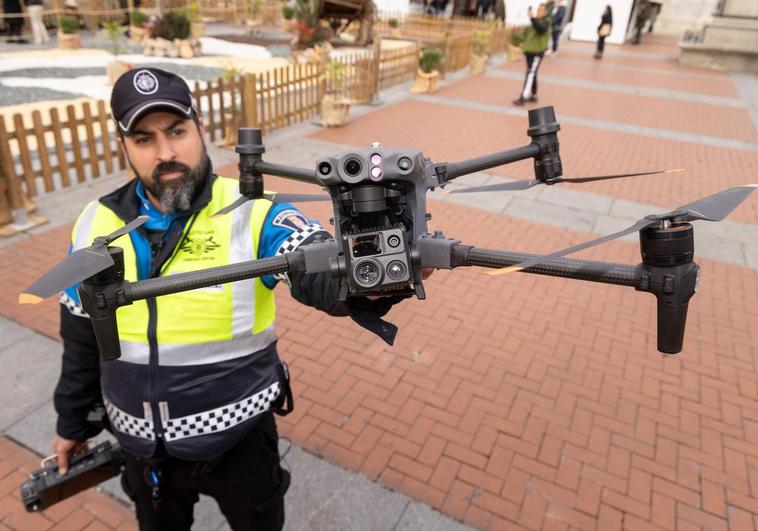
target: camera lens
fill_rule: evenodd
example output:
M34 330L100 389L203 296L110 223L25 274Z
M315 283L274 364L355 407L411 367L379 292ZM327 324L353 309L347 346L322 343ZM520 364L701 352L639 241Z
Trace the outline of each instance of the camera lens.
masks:
M389 246L394 248L400 245L400 238L396 235L392 235L388 237L387 242Z
M407 271L406 265L402 262L397 260L389 263L387 267L387 275L393 280L397 281L405 279Z
M410 158L406 157L401 157L398 161L397 163L399 168L404 171L410 170L412 166L412 162Z
M319 166L318 169L319 173L323 175L328 175L332 170L332 168L330 164L326 162L322 162Z
M356 159L349 159L345 164L345 172L349 175L353 177L358 175L361 171L362 167L361 163Z
M379 264L373 260L364 260L359 262L358 262L354 268L354 278L357 284L365 288L369 288L373 287L379 283L381 279L381 272Z

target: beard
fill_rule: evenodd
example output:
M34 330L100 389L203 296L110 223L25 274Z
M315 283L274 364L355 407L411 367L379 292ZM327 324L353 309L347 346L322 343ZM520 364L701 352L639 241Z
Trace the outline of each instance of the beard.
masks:
M195 192L199 189L206 178L209 169L210 163L207 153L204 153L198 166L192 167L177 161L168 161L159 163L154 169L149 178L140 175L135 171L148 192L159 201L164 212L175 212L189 209ZM162 175L173 172L180 172L181 176L171 179L163 179Z

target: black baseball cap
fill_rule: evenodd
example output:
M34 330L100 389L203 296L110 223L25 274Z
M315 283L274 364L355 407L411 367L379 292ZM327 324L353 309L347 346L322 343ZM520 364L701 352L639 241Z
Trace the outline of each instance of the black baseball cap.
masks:
M111 111L120 133L128 135L143 116L157 110L168 111L189 119L196 115L195 104L188 86L184 80L179 76L170 72L156 68L139 68L128 71L119 78L114 85L111 96Z

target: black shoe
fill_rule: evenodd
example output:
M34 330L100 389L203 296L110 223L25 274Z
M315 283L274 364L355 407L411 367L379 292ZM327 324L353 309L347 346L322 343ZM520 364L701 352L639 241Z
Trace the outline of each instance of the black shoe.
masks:
M537 103L538 101L538 99L536 95L534 95L527 99L528 102L533 103Z
M600 59L602 58L602 54L600 53L595 53L593 57L596 59Z
M524 97L520 97L517 99L512 101L513 105L518 106L522 106L528 101L523 98Z

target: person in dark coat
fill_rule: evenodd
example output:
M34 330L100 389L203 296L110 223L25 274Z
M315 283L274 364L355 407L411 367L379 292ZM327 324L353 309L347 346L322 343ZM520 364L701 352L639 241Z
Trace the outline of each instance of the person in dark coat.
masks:
M597 29L598 35L597 48L594 57L596 59L601 59L603 54L605 38L611 33L613 21L612 20L612 9L610 5L607 5L601 18L600 24Z
M558 46L565 20L566 14L566 0L559 0L552 13L552 54L557 54L558 50Z
M22 9L20 0L3 0L3 10L7 18L5 18L9 34L8 42L24 42L21 38L21 33L23 25Z

